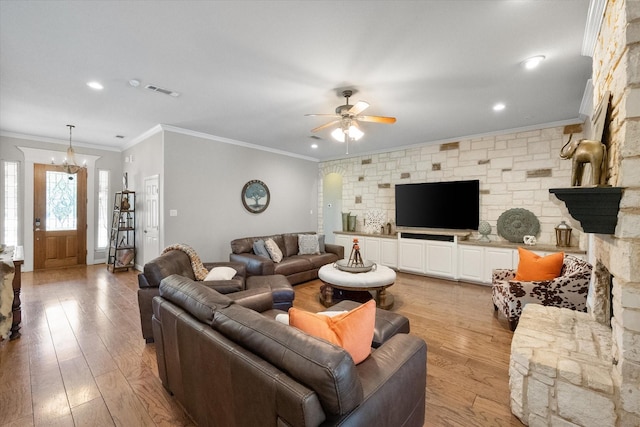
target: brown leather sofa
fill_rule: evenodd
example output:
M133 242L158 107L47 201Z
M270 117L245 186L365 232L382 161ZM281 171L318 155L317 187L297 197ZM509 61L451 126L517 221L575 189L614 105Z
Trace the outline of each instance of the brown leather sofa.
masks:
M231 241L231 247L230 262L242 262L246 266L247 276L253 276L279 274L284 275L292 285L301 283L318 278L318 270L324 265L332 263L344 258L344 246L332 244L325 244L325 253L310 255L298 255L298 234L317 234L313 231L304 233L292 233L240 238ZM253 245L256 240L265 240L269 238L273 239L283 253L283 260L277 264L268 258L254 254Z
M404 333L397 333L387 339L356 367L346 350L272 319L280 311L270 309L270 292L252 296L251 301L232 300L226 296L183 277L175 275L163 280L160 286L160 295L153 300L153 322L159 375L164 386L179 402L199 426L354 426L403 427L422 426L425 418L426 344L421 338Z
M159 287L163 278L176 274L194 280L195 278L188 255L184 252L179 250L171 250L144 265L143 272L138 275L138 282L139 286L138 295L142 334L147 343L154 342L151 320L152 316L152 299L159 294ZM198 282L223 294L230 294L254 288L265 288L271 291L274 307L286 311L291 307L295 296L293 289L284 276L274 275L251 278L247 278L245 265L241 263L223 262L208 262L203 264L209 270L215 267L226 266L236 269L237 273L231 280L204 281ZM242 296L235 296L236 299Z

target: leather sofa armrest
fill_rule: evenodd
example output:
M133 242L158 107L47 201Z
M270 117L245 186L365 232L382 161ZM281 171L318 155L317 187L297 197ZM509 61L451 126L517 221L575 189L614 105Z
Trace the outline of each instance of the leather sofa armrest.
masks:
M244 290L245 288L245 283L244 278L236 276L230 280L222 280L202 281L197 283L199 283L222 294L228 294Z
M142 289L146 288L155 287L157 288L157 286L151 286L148 281L146 277L143 273L139 273L138 276L138 280L139 288Z
M204 267L210 270L216 267L220 267L224 266L233 268L238 272L234 278L242 277L240 278L246 278L247 273L245 264L240 262L226 262L207 262L203 263Z
M325 251L331 253L335 254L340 258L338 259L343 259L344 257L344 247L340 245L332 244L325 244Z
M249 253L236 254L232 253L230 256L230 262L239 262L244 264L246 268L247 276L268 275L274 275L275 266L273 261L264 257Z
M382 426L415 425L417 420L422 425L425 409L426 367L427 347L425 341L415 336L404 334L396 334L357 366L363 389L364 398L362 404L340 421L345 425L373 425ZM387 414L386 422L381 422L380 414ZM402 400L396 397L402 395Z
M237 304L260 313L273 309L273 300L271 290L268 288L254 288L243 291L233 293L226 295Z

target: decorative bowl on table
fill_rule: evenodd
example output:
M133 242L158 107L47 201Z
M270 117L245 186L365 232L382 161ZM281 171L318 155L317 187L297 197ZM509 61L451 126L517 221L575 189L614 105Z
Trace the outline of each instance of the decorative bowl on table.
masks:
M348 260L339 260L334 263L334 267L342 271L353 273L361 273L370 271L375 270L376 264L371 261L367 260L363 261L363 265L358 266L356 265L350 265Z

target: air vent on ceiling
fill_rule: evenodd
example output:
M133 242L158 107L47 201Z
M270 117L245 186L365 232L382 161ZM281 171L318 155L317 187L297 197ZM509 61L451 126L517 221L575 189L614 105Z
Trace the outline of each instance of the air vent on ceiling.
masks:
M163 88L153 85L146 85L145 88L150 90L175 97L178 97L180 94L176 92Z

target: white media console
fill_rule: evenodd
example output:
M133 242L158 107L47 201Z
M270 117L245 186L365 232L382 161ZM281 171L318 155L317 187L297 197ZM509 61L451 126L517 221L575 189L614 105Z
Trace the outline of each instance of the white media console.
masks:
M471 234L467 231L407 229L392 235L370 234L351 232L334 232L336 244L344 246L345 259L349 258L353 244L353 239L357 237L363 258L405 272L476 283L491 285L492 270L496 268L516 268L518 263L518 246L525 246L506 242L481 242L477 240L467 240ZM527 246L527 248L541 255L562 251L586 259L586 252L576 247L562 248L550 245Z

